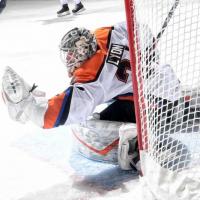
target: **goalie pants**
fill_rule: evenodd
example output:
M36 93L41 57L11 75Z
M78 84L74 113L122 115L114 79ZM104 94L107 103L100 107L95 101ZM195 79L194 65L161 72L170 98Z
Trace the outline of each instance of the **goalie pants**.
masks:
M115 121L124 122L129 122L136 123L135 111L134 106L134 102L130 100L116 100L115 102L110 105L100 113L100 119L103 120Z

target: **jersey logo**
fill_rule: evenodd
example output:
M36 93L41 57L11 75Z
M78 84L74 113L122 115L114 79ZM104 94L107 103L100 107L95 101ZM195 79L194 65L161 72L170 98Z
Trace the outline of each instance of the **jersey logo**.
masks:
M114 65L118 67L118 66L121 61L122 56L125 48L123 45L115 44L111 44L111 45L108 55L106 62Z
M128 59L123 59L120 63L116 72L116 74L115 74L118 80L123 82L126 83L127 83L129 75L129 72L127 71L131 71L131 67L130 62Z

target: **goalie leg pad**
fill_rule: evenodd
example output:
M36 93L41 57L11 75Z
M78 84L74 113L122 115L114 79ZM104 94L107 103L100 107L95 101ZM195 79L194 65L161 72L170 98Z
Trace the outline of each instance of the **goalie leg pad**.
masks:
M123 122L108 121L104 120L99 120L93 119L80 124L70 126L75 139L75 147L78 152L85 157L93 160L98 161L114 164L118 164L118 157L117 155L118 151L119 133L119 129Z
M136 128L135 124L131 123L124 124L123 122L110 121L93 119L80 124L72 125L71 129L75 139L75 147L78 152L83 156L90 159L97 161L105 162L118 165L124 170L139 169L138 163L139 159L139 155L137 143L137 139Z
M121 169L126 170L132 170L130 169L140 170L139 163L139 152L138 148L137 137L136 124L132 124L125 124L120 127L119 132L119 139L118 158L118 162Z

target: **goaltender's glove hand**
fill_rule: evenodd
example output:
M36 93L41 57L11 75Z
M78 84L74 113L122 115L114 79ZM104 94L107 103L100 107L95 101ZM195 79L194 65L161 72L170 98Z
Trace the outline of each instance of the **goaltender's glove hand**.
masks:
M4 74L2 78L2 94L4 101L7 106L9 115L11 119L24 123L29 120L30 115L31 116L33 108L37 103L35 97L44 97L45 93L34 88L38 87L34 84L32 87L28 84L10 67L6 67Z

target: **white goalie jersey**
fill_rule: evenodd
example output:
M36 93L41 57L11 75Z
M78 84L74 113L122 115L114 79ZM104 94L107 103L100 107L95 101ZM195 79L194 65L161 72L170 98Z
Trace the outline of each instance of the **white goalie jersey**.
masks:
M53 97L44 103L40 104L38 103L37 98L32 91L30 94L32 98L26 98L35 106L30 106L30 104L26 104L20 103L27 108L24 111L27 117L41 127L46 128L52 128L61 125L83 122L91 115L96 107L101 104L117 98L122 98L132 100L134 94L132 86L132 82L131 69L129 57L128 37L125 23L120 23L113 26L100 28L94 31L94 34L98 44L98 48L95 54L78 68L74 72L71 84L66 90ZM146 46L152 46L153 36L149 29L149 36ZM171 66L165 65L161 67L160 73L166 68L169 69ZM168 75L176 81L178 89L178 81L175 76ZM172 100L174 100L165 95L161 97ZM151 92L155 95L157 95L156 89ZM160 81L159 83L165 85L166 81ZM173 73L173 71L167 70L167 73ZM29 87L24 87L25 91ZM19 108L21 113L23 109ZM159 64L155 65L159 68ZM24 80L22 84L26 84ZM21 107L19 103L17 107ZM10 96L8 94L3 96ZM13 78L19 77L18 75ZM157 63L157 60L153 61Z
M129 60L129 52L127 36L126 25L124 22L112 27L105 27L97 29L94 33L97 40L98 46L97 52L92 57L82 64L82 66L75 70L71 86L65 91L49 100L48 107L45 114L44 121L44 128L50 128L65 124L70 124L85 121L92 113L97 105L104 103L120 96L132 99L132 87L131 68Z

